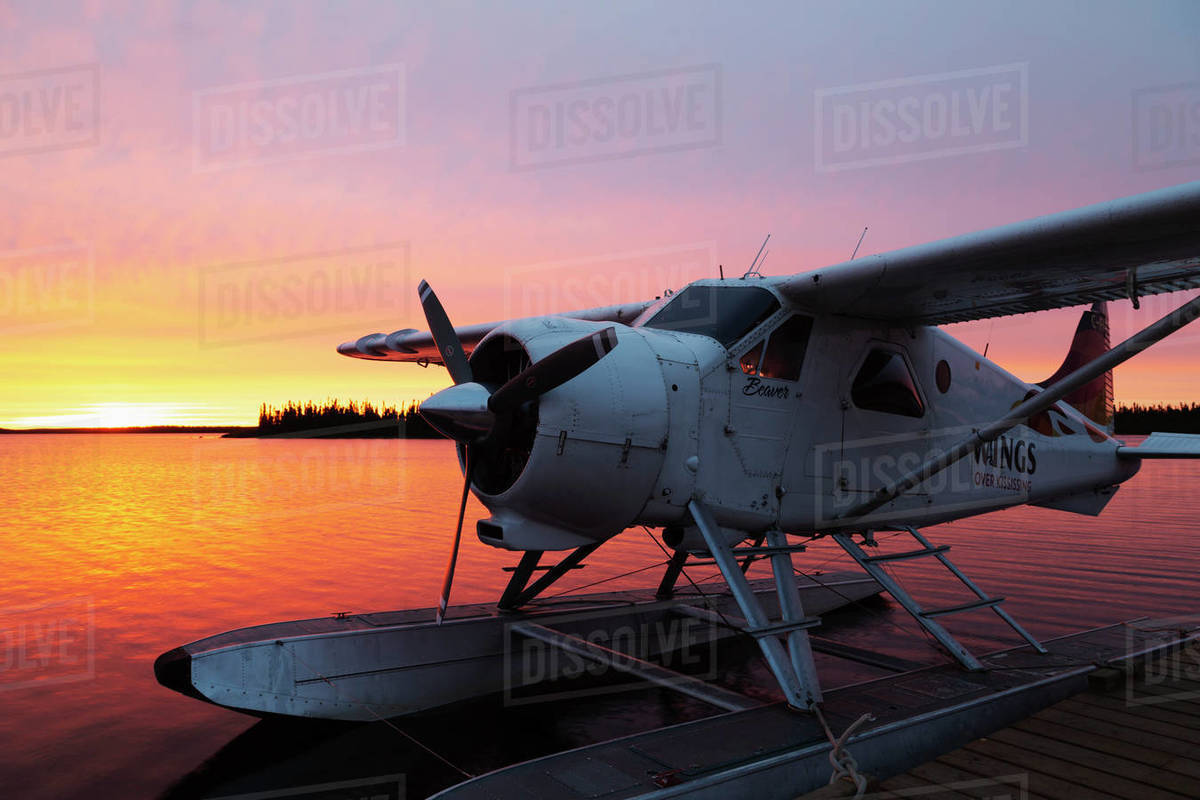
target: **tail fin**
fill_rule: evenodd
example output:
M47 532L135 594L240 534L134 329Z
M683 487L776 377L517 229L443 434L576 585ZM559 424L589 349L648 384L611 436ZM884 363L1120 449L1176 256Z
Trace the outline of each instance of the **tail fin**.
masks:
M1083 313L1063 364L1051 377L1039 383L1042 388L1047 388L1106 352L1111 346L1106 302L1100 301L1094 304L1090 310ZM1075 408L1111 435L1113 431L1114 405L1113 386L1113 374L1110 370L1066 396L1063 401Z

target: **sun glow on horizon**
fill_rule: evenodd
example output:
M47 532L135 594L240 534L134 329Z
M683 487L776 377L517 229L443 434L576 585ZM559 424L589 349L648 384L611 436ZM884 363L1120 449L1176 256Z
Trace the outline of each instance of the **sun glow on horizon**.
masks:
M214 424L204 419L211 415L211 409L205 406L178 403L146 402L104 402L86 404L66 413L18 417L0 420L0 426L14 428L116 428L167 425L195 425Z

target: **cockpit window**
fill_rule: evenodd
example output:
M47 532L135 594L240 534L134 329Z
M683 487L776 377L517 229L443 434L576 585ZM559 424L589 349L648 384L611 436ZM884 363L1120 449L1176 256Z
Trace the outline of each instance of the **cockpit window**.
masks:
M759 375L759 365L762 355L764 342L760 341L750 350L741 357L740 362L741 369L744 374L751 375Z
M758 342L739 359L743 374L760 376L780 380L797 381L799 377L813 324L813 318L801 315L794 315L769 334L766 340Z
M924 409L911 372L902 356L896 352L875 348L868 355L853 382L851 396L854 405L861 409L920 418L924 414Z
M748 286L690 285L673 297L671 301L644 323L645 327L699 334L711 337L728 347L742 338L779 308L779 303L772 293L763 288Z
M788 319L774 331L770 335L760 369L760 373L763 377L793 381L798 380L813 324L813 318L801 315L794 315Z

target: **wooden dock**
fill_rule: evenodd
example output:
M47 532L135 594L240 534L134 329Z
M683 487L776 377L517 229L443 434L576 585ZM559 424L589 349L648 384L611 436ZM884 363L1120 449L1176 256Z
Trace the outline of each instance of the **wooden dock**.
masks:
M1033 800L1086 800L1093 798L1140 800L1200 798L1200 648L1194 645L1155 653L1147 663L1133 665L1132 671L1095 672L1089 689L1017 723L885 781L868 796L874 799L913 798L944 800L1005 796Z

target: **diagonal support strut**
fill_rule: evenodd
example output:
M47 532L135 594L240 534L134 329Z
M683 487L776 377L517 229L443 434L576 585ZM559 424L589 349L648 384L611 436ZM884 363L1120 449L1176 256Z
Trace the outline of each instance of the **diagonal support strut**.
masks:
M804 618L789 553L777 552L771 556L776 578L775 582L784 618L783 623L772 623L755 595L737 559L708 508L700 501L693 499L688 506L692 517L730 589L749 627L745 630L755 636L766 660L789 705L798 709L809 709L822 700L818 677L814 667L806 629L817 622ZM787 635L788 647L786 651L779 635ZM784 539L772 539L773 546ZM786 571L785 580L779 578Z
M532 584L525 588L524 584L536 566L541 551L527 551L513 576L498 605L503 610L514 610L529 602L569 571L578 567L584 559L601 545L597 543L577 548L553 566L546 570L545 574ZM532 553L537 553L537 558L532 557ZM531 564L526 565L531 558Z

